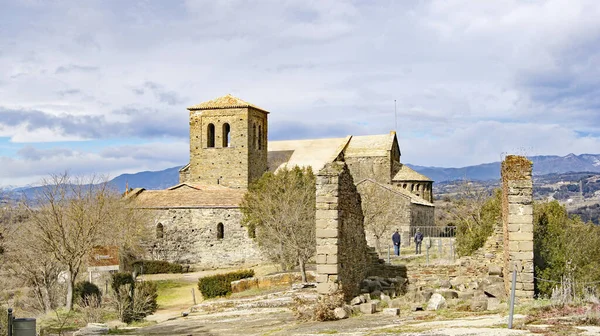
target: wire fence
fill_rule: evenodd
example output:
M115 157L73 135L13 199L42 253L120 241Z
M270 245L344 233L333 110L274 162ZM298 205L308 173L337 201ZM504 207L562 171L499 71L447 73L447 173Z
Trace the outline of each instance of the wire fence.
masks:
M418 231L422 232L424 237L444 237L448 238L456 236L456 226L444 226L446 227L438 226L421 226L419 227L411 227L409 231L410 237L414 237Z

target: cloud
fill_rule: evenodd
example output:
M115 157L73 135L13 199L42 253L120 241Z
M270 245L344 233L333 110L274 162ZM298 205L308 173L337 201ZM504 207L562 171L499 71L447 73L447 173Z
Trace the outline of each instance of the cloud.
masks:
M0 185L20 185L39 182L43 178L51 174L67 171L75 175L108 174L111 178L123 173L133 173L145 170L159 170L186 164L189 147L186 142L162 142L137 145L117 146L110 146L99 152L75 150L63 147L54 147L41 149L30 146L26 146L19 150L18 157L12 157L0 156L0 164L3 168L0 172Z
M56 67L55 74L64 74L72 72L91 72L96 71L100 68L92 66L83 66L72 64L68 64L70 65Z
M137 95L142 95L148 90L161 102L170 105L180 105L188 100L181 97L177 92L165 90L162 86L156 83L149 81L147 81L140 87L133 88L132 91Z
M0 13L0 70L1 79L0 136L10 137L13 142L52 141L143 138L153 142L168 140L184 141L188 135L187 106L230 93L270 111L270 139L289 139L385 133L397 127L404 160L415 164L453 166L497 160L501 152L517 148L535 148L538 154L596 152L600 131L600 6L594 0L502 1L434 0L417 2L311 1L293 0L284 2L210 1L187 0L176 2L39 2L34 5L9 0ZM104 155L125 156L129 149L105 149ZM29 23L14 21L12 17L30 17Z
M78 115L66 113L56 115L36 110L21 110L9 109L0 107L0 136L11 136L14 142L19 135L20 142L27 142L22 133L35 133L41 130L49 130L58 137L72 137L82 139L126 138L131 137L150 138L165 137L188 138L188 130L186 122L186 115L176 118L165 115L154 109L146 109L129 107L114 112L114 114L122 117L111 120L104 116ZM39 142L36 138L33 142Z

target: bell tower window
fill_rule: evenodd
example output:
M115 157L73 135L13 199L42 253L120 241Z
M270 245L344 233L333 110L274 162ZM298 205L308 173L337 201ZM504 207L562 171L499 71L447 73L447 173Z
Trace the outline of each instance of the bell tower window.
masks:
M218 223L217 228L217 239L223 239L224 237L224 227L223 223Z
M223 147L230 147L230 126L228 123L224 123L222 127L222 135Z
M209 148L215 147L215 127L212 123L208 125L207 130L207 147L211 147Z

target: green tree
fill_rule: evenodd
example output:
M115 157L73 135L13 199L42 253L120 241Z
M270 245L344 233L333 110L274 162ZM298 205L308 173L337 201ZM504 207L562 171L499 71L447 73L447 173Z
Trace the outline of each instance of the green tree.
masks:
M251 236L254 236L264 253L272 260L279 263L285 270L291 266L299 265L303 281L306 281L306 271L305 264L316 253L315 220L315 203L316 193L315 184L316 180L311 168L300 168L296 166L291 169L283 168L274 173L265 173L261 178L251 185L242 202L243 223L247 226Z
M457 196L447 208L450 218L450 222L456 226L456 237L457 253L461 256L471 255L475 251L483 246L489 236L493 233L494 225L498 225L501 221L501 202L502 193L500 189L495 190L492 197L486 190L477 190L473 188L467 182Z
M559 282L566 276L572 277L573 282L583 284L575 290L581 292L586 282L600 281L600 231L600 227L592 224L582 222L578 216L569 216L565 207L561 205L556 201L539 203L534 204L534 261L536 276L543 279ZM552 289L558 284L550 282L537 281L537 290L540 295L547 296L552 295Z

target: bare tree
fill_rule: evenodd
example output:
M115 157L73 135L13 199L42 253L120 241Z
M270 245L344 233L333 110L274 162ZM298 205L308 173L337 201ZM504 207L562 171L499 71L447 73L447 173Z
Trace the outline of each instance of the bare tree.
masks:
M450 204L442 208L448 215L449 224L456 226L457 234L456 241L458 254L462 256L469 255L479 248L483 246L487 238L493 233L494 227L501 219L501 189L493 191L483 188L479 188L466 180L461 186L457 194L451 199Z
M291 169L281 169L275 173L266 173L253 185L245 196L242 202L243 221L251 233L255 232L256 239L263 250L270 259L279 263L284 266L299 265L303 281L306 282L306 262L316 253L315 212L315 200L316 196L315 177L311 169L295 167Z
M367 180L358 185L358 189L361 195L365 229L368 233L372 234L375 239L375 248L381 257L383 252L381 245L382 240L392 229L399 215L395 210L394 204L395 198L395 191L391 190L387 187Z
M55 288L60 270L60 265L54 258L46 253L43 249L27 220L22 220L13 223L13 230L8 234L5 253L3 262L4 262L5 269L12 278L18 279L21 284L25 285L31 289L41 308L47 313L51 312L56 306Z
M93 247L99 245L118 245L122 247L132 247L143 230L143 225L135 220L140 218L133 209L129 208L116 191L112 190L106 180L95 177L85 179L72 177L65 173L57 175L53 175L42 181L43 188L33 201L24 204L32 229L32 238L38 242L40 251L47 253L65 268L68 275L67 283L66 304L67 311L73 308L73 292L75 281L85 265L90 252Z

